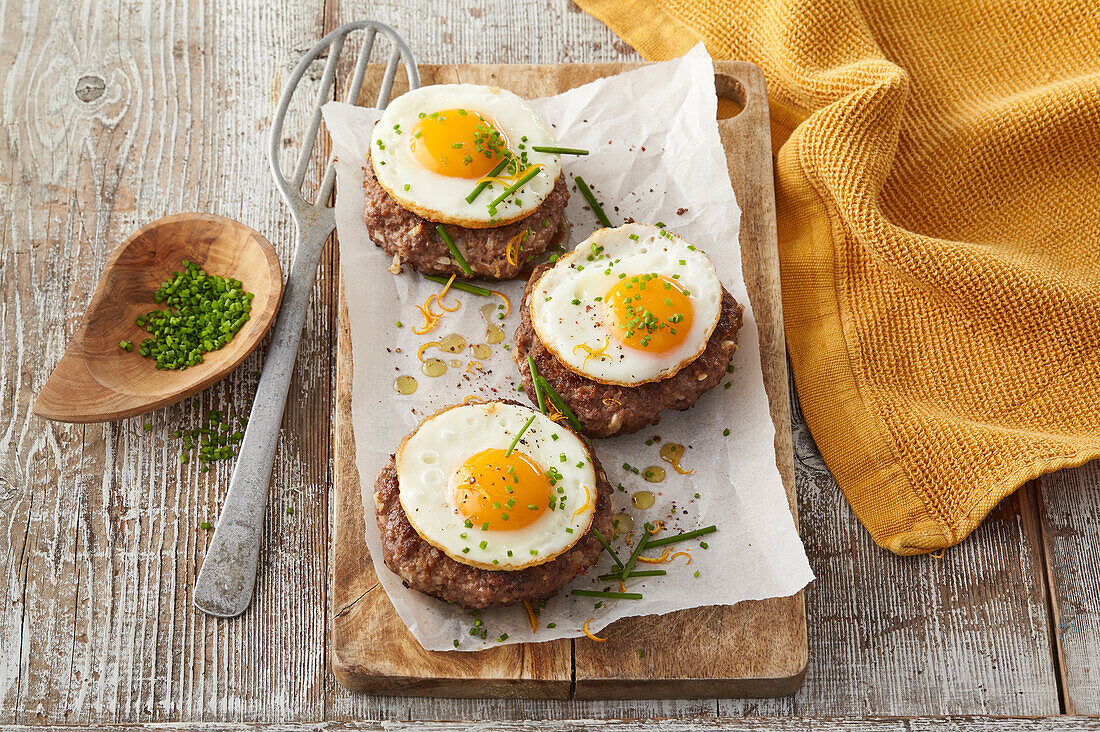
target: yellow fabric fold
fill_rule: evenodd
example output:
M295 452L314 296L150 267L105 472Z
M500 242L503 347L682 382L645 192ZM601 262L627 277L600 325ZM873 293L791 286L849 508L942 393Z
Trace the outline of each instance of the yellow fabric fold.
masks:
M901 555L928 552L956 544L968 535L998 502L1031 478L1100 457L1100 11L1093 0L911 2L907 0L577 0L649 59L671 59L702 40L714 58L746 59L761 65L767 77L776 163L777 210L786 338L803 411L822 455L860 520L880 545Z

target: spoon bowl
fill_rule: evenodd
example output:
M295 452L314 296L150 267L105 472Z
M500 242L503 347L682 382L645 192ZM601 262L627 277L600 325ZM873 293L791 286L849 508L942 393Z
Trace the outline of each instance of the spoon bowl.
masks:
M37 397L33 410L36 415L52 420L82 423L114 420L142 414L181 400L215 383L240 364L259 343L272 324L282 296L283 282L279 260L271 244L259 233L237 221L209 214L183 213L159 219L134 232L110 256L76 335ZM154 302L153 295L176 271L183 271L185 260L199 265L209 274L240 280L245 290L254 294L250 317L227 345L205 354L203 362L181 370L157 370L154 359L141 357L136 349L149 334L135 322L139 315L165 307ZM120 341L133 341L132 353L119 348Z

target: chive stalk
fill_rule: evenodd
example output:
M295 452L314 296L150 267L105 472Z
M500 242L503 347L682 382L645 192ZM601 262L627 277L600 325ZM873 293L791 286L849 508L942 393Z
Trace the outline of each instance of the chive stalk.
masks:
M535 390L539 409L545 416L547 412L542 390L539 385L537 372L533 357L529 353L527 358L531 377L534 390Z
M476 285L456 280L451 283L451 288L454 289L482 296L491 296L492 292L488 289ZM425 278L431 281L446 285L449 278L435 275L424 275Z
M564 415L571 426L576 430L582 429L582 425L577 417L544 377L540 376L536 376L536 382L542 391L550 400L558 411Z
M643 595L641 593L621 592L593 591L594 590L573 589L570 594L577 596L593 597L611 599L624 599L637 600L642 599Z
M487 186L490 181L481 181L465 199L469 203L473 203L476 199ZM491 171L487 177L495 177L506 167L510 159L507 155Z
M505 453L505 457L509 457L517 445L524 432L528 429L535 419L537 415L532 415L525 423L515 436L511 444Z
M491 209L495 209L497 205L503 201L509 196L518 190L540 172L540 168L534 167L529 170L513 184L506 189L495 199L487 206Z
M550 154L567 155L585 155L589 154L589 150L580 149L549 146L532 146L531 150L535 152Z
M620 570L624 569L624 566L617 554L607 541L597 529L593 526L593 532L606 551L609 553Z
M641 570L631 571L627 577L623 577L620 572L615 572L603 575L599 575L598 579L602 581L620 581L624 579L639 577L662 576L667 574L666 570L658 569L653 570Z
M653 548L667 545L694 538L715 532L718 528L714 525L703 528L651 541L647 545L648 547Z
M611 227L611 223L598 202L587 184L581 176L575 176L574 179L580 192L589 204L597 218L604 227Z
M437 225L436 229L464 273L468 276L472 274L472 270L468 264L465 258L455 244L446 230L442 225Z
M649 535L648 530L643 530L642 535L625 565L621 573L624 576L629 576L633 569L642 551L648 544Z

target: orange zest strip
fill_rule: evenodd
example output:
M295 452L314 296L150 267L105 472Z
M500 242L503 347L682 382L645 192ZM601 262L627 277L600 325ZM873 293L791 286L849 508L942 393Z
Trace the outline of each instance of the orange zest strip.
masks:
M669 556L672 550L671 547L667 547L661 555L662 556L656 558L639 556L637 557L637 561L650 564L654 564L665 563L669 561Z
M431 342L427 342L423 344L418 348L417 352L417 356L418 360L422 362L425 360L423 356L424 351L431 347L440 347L442 343L433 341Z
M456 297L454 308L448 308L443 304L442 299L449 291L456 275L452 274L441 292L434 296L435 302L439 307L442 310L446 312L454 312L458 310L461 304Z
M655 535L664 528L664 522L660 520L657 520L652 523L652 528L646 526L646 531L651 535Z
M572 517L574 517L588 509L593 507L591 503L591 494L588 487L585 484L584 488L586 493L585 501L578 509L574 511Z
M523 601L523 602L529 621L533 635L538 629L538 620L535 612L529 601Z
M613 398L603 398L602 403L606 406L617 406L621 405L621 402Z
M692 562L692 557L688 552L684 551L680 551L673 554L668 557L670 562L677 557L681 556L685 556L687 558L686 565L690 565Z
M463 404L471 404L484 403L484 401L481 397L474 395L467 395L463 400Z
M468 372L479 371L483 371L483 364L479 361L473 360L468 363L466 370Z
M694 468L686 470L682 469L679 463L679 458L678 458L670 463L674 469L679 474L685 475L693 473Z
M582 364L583 369L591 358L597 358L601 360L606 356L605 351L608 345L608 341L606 338L603 344L599 349L593 349L586 344L579 344L574 346L573 351L575 355L579 349L586 354Z
M505 318L509 315L511 311L511 304L509 299L506 295L501 292L493 290L492 289L491 294L500 298L505 306Z
M691 555L683 551L672 553L672 547L666 547L661 556L656 558L639 556L636 561L651 564L670 563L675 557L682 556L687 557L687 564L691 564Z
M620 579L619 586L619 592L621 593L625 593L625 590L626 591L624 582Z
M601 638L594 635L588 630L588 624L595 618L590 618L586 620L582 626L582 630L585 636L594 641L599 642L606 642L607 638Z
M530 233L530 229L525 229L510 239L507 244L506 253L506 258L509 263L515 267L518 263L518 253L522 244Z
M431 309L431 304L434 299L434 295L430 295L423 305L416 305L416 307L421 313L425 321L423 325L419 327L415 327L411 330L414 334L421 335L430 332L435 328L439 321L441 316L434 313Z
M506 177L496 176L486 176L478 179L477 184L484 183L495 183L507 187L520 178L533 168L542 168L545 166L539 162L531 165L522 171L517 170L515 175Z

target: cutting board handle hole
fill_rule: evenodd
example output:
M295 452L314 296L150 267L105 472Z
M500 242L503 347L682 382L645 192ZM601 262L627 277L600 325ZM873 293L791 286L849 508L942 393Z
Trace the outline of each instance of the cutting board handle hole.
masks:
M729 119L740 113L746 105L746 96L745 89L739 81L731 76L723 74L715 74L715 88L718 99L717 112L718 119Z

